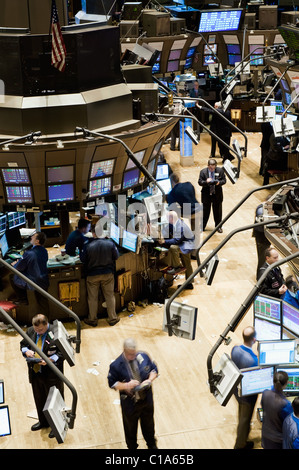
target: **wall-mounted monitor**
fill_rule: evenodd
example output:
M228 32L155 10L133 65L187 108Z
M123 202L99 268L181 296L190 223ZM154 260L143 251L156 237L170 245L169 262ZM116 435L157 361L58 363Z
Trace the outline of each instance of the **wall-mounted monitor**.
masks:
M227 49L227 53L230 54L241 54L241 52L240 45L238 44L228 44L226 45Z
M297 336L298 338L299 336L299 310L294 307L286 302L284 300L282 303L282 325Z
M179 50L170 50L170 51L169 55L168 60L172 61L173 60L179 60L181 55L181 49L177 49Z
M218 45L216 44L211 44L207 45L208 44L204 45L204 52L202 52L206 55L217 55L217 49Z
M179 60L174 60L172 61L168 61L167 66L167 72L175 72L179 71Z
M48 202L60 202L73 201L74 199L74 184L72 183L66 183L64 184L60 184L48 185Z
M288 375L288 380L287 385L283 392L284 394L288 396L299 395L299 366L293 367L295 366L279 366L275 368L277 372L281 371L285 371Z
M138 236L135 234L125 230L123 230L122 239L122 244L121 246L129 251L136 253L137 248L137 244Z
M5 189L6 191L6 195L7 203L26 204L32 204L33 202L32 190L30 186L6 186Z
M110 237L115 243L119 245L120 239L120 229L116 224L111 221L110 224Z
M140 173L138 168L135 168L124 173L123 176L123 183L122 188L124 189L128 189L138 184L139 180L139 175Z
M186 57L187 58L193 57L195 53L196 49L196 47L190 47L187 52Z
M7 215L5 214L1 215L0 216L0 234L6 230L7 222Z
M228 65L235 66L236 61L237 62L241 62L241 55L239 54L228 54Z
M26 216L25 212L8 212L7 217L8 225L8 229L12 229L13 228L18 227L25 224L26 222Z
M5 233L1 236L0 241L0 245L2 257L4 259L9 249L9 246L7 240L6 234Z
M47 182L49 183L53 183L70 182L74 180L74 166L72 165L67 165L63 166L47 167Z
M111 182L111 177L105 177L103 178L96 179L94 180L90 180L89 185L89 197L91 198L105 195L110 194L111 190L112 180Z
M257 317L261 319L266 319L274 322L281 325L282 311L282 302L280 299L274 298L260 294L255 297L253 304L253 311L254 317Z
M106 160L95 162L93 162L91 168L90 178L100 178L100 177L112 175L114 166L115 159L108 159L110 160Z
M281 340L279 341L260 341L258 344L258 355L259 365L267 365L290 364L295 364L295 358L296 340Z
M11 435L11 427L10 420L9 407L6 405L2 405L4 406L0 406L0 437L3 436Z
M137 159L140 164L141 162L142 164L145 153L146 150L140 150L142 151L134 152L135 159L136 158ZM125 171L133 168L136 167L136 166L132 159L128 158L127 164L125 170Z
M215 56L211 55L204 55L203 58L203 66L207 66L213 64L217 64L218 62L217 58Z
M243 10L242 8L238 9L223 9L200 11L200 20L199 25L198 32L202 33L222 31L236 31L240 28L240 23Z
M265 390L272 388L273 384L274 370L274 366L266 367L263 368L257 367L246 369L241 369L243 377L240 383L240 396L244 397L261 393Z
M184 69L188 69L192 68L193 61L193 57L190 57L185 60Z
M196 335L197 308L192 306L173 301L170 305L170 313L171 329L174 335L178 337L190 340L194 340ZM162 330L168 332L167 320L166 313L166 307L168 300L165 301L164 312Z
M1 170L4 183L7 184L29 184L30 182L28 171L26 168L6 168Z

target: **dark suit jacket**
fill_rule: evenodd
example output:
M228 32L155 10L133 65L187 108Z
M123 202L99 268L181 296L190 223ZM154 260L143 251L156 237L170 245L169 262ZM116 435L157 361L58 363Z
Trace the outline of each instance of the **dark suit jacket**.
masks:
M209 177L209 172L208 168L203 168L200 172L198 183L202 188L201 195L202 193L202 203L209 201L210 197L210 184L206 181ZM226 182L226 178L225 174L224 169L220 167L216 167L215 172L215 180L219 181L219 185L215 185L215 194L217 202L223 202L223 192L222 187Z
M277 271L276 273L273 269L268 273L262 284L262 286L260 290L260 293L266 295L277 298L280 298L279 289L285 282L282 272L280 268L281 267L277 267ZM258 279L260 278L268 267L269 265L265 262L263 266L259 269L258 274Z
M54 342L53 325L49 325L49 329L45 338L43 347L42 351L47 357L51 358L51 356L57 355L58 357L57 361L54 363L63 374L63 363L64 359L61 353L58 348ZM41 370L44 377L60 380L56 374L52 370L48 365L44 365L46 366L42 366ZM33 327L29 327L26 333L29 338L36 343L37 335ZM32 383L32 375L36 373L33 370L33 363L28 363L29 382ZM20 344L20 349L26 347L32 350L32 347L24 337Z

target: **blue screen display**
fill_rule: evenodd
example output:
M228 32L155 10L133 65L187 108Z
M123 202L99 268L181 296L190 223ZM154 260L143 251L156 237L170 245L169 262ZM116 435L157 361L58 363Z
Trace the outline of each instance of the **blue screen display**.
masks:
M240 22L242 11L242 9L238 9L234 10L213 10L201 11L200 22L198 32L205 32L228 31L235 31L239 29Z
M48 188L48 194L49 202L53 202L70 201L74 200L74 186L71 182L70 184L65 184L49 185Z
M132 233L125 230L123 232L122 247L130 251L135 252L136 252L137 242L138 235Z

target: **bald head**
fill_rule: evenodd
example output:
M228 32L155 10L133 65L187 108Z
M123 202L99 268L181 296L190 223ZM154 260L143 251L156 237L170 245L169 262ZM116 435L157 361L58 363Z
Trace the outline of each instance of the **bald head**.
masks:
M249 326L244 329L242 334L243 336L243 338L244 344L250 347L255 343L256 339L256 332L254 328L255 327Z

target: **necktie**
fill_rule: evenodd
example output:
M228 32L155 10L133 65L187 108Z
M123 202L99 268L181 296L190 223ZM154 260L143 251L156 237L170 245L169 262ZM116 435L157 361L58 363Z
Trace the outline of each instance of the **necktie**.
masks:
M210 187L210 195L215 194L215 186L213 183ZM211 177L213 182L215 181L214 174L214 172L211 172Z
M37 345L37 346L41 351L42 349L42 336L40 335L36 345ZM40 371L41 366L38 364L34 364L33 367L34 372L36 372L36 373ZM40 358L39 354L36 352L35 351L35 356L36 358Z
M139 381L137 382L141 382L141 379L139 371L138 366L135 360L131 360L133 361L129 361L131 370L132 372L133 379ZM135 400L137 401L145 398L145 392L143 391L136 391L135 394Z

